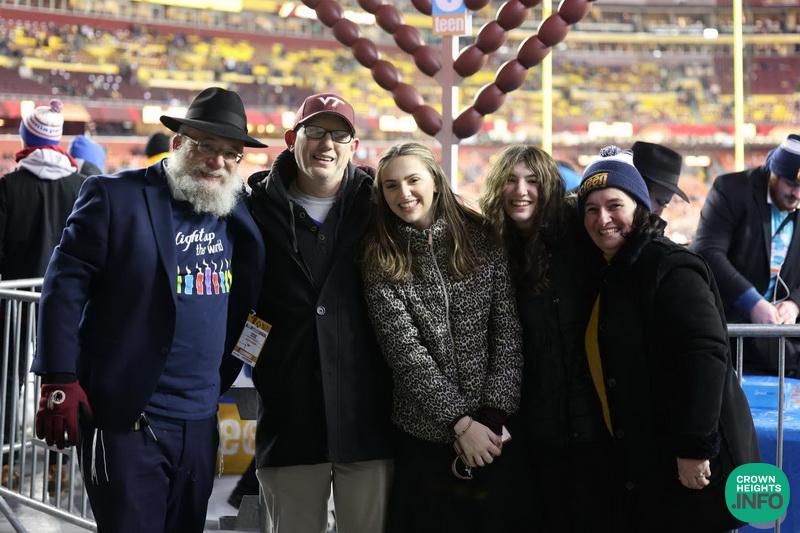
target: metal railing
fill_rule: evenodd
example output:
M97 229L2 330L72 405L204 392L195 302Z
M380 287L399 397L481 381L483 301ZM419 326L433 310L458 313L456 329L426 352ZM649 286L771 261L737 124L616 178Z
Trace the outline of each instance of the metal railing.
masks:
M36 319L42 279L0 281L0 312L2 332L0 380L0 435L3 463L0 496L12 502L19 503L89 530L96 531L85 491L75 448L61 451L50 447L35 437L33 428L36 407L39 402L39 378L28 373L36 347ZM12 526L18 531L25 531L18 522ZM12 515L9 520L17 520Z
M0 348L0 421L0 439L4 472L0 485L0 509L18 533L26 531L4 499L30 507L91 531L97 530L88 501L75 446L62 451L48 446L34 435L34 415L39 402L40 378L29 373L36 346L37 307L41 296L37 291L43 283L40 279L0 281L0 325L2 333ZM258 497L248 497L242 504L237 516L219 518L227 530L254 529L265 523L264 512ZM243 418L255 418L257 402L254 389L232 389L230 394L236 398L237 405Z
M778 375L776 448L776 459L775 464L779 469L783 469L784 439L785 394L786 350L787 338L800 338L800 325L735 324L728 324L728 330L729 336L735 339L734 352L736 372L741 385L743 378L744 338L778 338L778 352L777 357ZM776 520L773 529L774 533L780 533L781 529L780 520Z
M736 359L735 364L740 384L742 383L742 373L744 349L744 338L778 338L778 404L776 466L781 468L783 463L783 444L784 430L783 426L785 406L784 396L785 382L785 370L786 342L787 338L800 338L800 325L775 325L753 324L729 324L728 329L730 337L735 337L736 343L734 352Z

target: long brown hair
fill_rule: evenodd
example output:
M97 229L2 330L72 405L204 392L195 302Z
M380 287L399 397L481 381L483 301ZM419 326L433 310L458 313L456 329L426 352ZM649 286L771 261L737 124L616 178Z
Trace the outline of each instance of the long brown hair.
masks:
M382 155L377 168L377 176L374 183L375 202L370 230L366 236L364 259L366 269L379 271L395 282L401 281L412 275L412 258L409 248L402 241L397 217L388 206L383 194L382 179L387 165L398 157L413 156L419 159L425 166L433 178L437 191L434 195L433 206L433 220L443 218L447 225L449 235L450 257L449 271L455 278L461 278L478 267L480 261L467 230L468 222L484 224L485 220L481 215L463 204L451 189L443 170L430 148L418 142L407 142L390 148Z
M509 253L513 274L518 286L526 287L536 293L548 287L549 281L547 274L548 268L544 239L547 235L557 237L562 230L565 208L564 196L567 192L554 160L549 154L534 146L516 145L504 149L489 169L485 182L484 189L479 201L482 211L500 236ZM520 231L506 213L503 206L503 191L514 168L520 162L524 163L538 179L537 188L538 196L533 216L532 230L528 232Z

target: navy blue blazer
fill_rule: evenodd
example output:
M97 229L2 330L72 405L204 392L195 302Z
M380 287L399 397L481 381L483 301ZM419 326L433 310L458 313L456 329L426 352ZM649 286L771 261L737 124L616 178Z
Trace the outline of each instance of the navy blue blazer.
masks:
M153 394L171 348L175 327L176 299L176 253L172 220L171 194L166 181L163 164L159 162L148 168L124 171L112 176L97 176L87 179L81 190L58 247L54 251L45 275L39 312L38 347L31 371L39 374L75 372L87 394L99 428L117 430L130 428ZM229 297L225 351L220 370L222 392L228 389L241 368L241 362L230 354L240 334L247 316L258 299L264 263L264 247L257 227L241 201L227 218L233 243L232 286Z
M704 257L711 267L724 302L726 316L730 323L738 322L749 323L751 318L733 305L744 292L754 287L761 295L767 290L770 277L770 260L772 240L771 209L767 201L770 172L761 167L751 169L723 175L716 178L703 206L694 242L690 248ZM796 225L781 273L781 277L788 287L790 298L800 305L800 228ZM780 290L779 296L786 296Z
M725 316L729 323L750 323L750 316L735 306L737 299L746 291L754 287L759 294L766 292L770 277L770 260L772 241L771 208L767 201L770 172L762 166L747 170L723 175L716 178L704 204L692 249L706 259L716 279L725 308ZM778 350L777 339L745 339L744 373L778 375ZM795 228L780 275L788 290L789 299L800 305L800 228L795 221ZM800 373L800 339L789 339L786 345L786 371L788 376L797 377ZM778 297L786 296L785 291L779 290Z

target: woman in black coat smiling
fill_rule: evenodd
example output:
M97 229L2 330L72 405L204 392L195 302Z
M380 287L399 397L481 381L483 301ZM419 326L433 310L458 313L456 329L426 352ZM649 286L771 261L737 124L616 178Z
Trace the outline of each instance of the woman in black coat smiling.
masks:
M614 471L615 531L693 531L712 532L733 528L741 524L728 513L723 494L728 473L739 464L758 461L757 443L749 408L733 371L724 316L716 285L707 264L698 256L663 237L664 221L650 213L649 195L640 175L633 166L631 156L612 147L601 152L602 157L586 169L578 194L578 205L587 233L608 264L603 273L600 290L586 332L585 342L588 362L608 431L613 437L612 463Z
M610 507L606 489L608 471L606 457L611 439L604 426L599 403L589 372L584 346L584 332L598 288L597 272L605 263L595 255L589 256L592 246L584 232L572 197L565 199L565 187L553 158L537 146L513 145L502 151L488 170L480 203L483 212L500 236L509 255L523 337L524 366L520 411L508 423L515 441L506 458L518 462L499 507L504 508L505 522L496 530L511 533L530 531L534 524L537 533L583 533L596 527Z

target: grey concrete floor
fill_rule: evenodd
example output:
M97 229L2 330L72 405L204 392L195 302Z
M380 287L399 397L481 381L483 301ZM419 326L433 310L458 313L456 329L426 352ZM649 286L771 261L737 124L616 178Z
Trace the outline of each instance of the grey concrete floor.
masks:
M79 533L87 530L46 514L22 505L10 504L17 517L29 533ZM216 477L213 491L209 503L207 518L206 531L224 532L233 530L221 530L218 525L220 516L233 516L237 515L237 510L226 502L239 477L239 475ZM14 533L14 529L5 517L0 514L0 533Z

